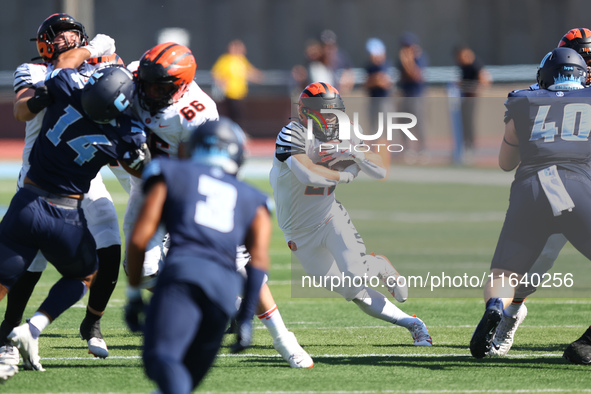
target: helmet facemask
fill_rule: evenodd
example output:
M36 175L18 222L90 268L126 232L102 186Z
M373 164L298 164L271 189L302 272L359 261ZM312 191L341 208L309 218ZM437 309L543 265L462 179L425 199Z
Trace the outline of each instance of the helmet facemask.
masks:
M45 20L39 28L37 34L36 38L30 40L37 42L37 48L41 58L46 61L52 61L56 59L58 55L71 49L87 45L88 39L83 25L67 14L54 14ZM54 41L59 34L65 32L74 32L77 36L77 40L68 40L65 36L65 45L60 50Z
M338 139L339 133L338 115L322 110L331 110L345 112L345 107L342 98L336 89L327 83L321 82L316 82L307 86L300 95L298 105L298 113L300 122L307 127L310 121L312 124L312 131L315 137L322 142L326 142Z
M154 82L138 79L136 84L137 88L139 102L141 107L146 110L149 111L152 116L154 115L163 109L171 105L176 101L176 97L181 87L170 81L164 82Z
M339 129L338 119L336 115L331 113L321 113L300 103L300 120L307 128L309 119L312 123L312 130L315 137L322 142L326 142L338 139ZM344 108L338 108L339 110L344 111Z

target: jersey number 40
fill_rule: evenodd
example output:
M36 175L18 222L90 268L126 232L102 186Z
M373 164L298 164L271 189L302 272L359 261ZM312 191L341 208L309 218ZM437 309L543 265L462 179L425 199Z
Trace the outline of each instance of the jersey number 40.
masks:
M530 139L530 141L538 140L543 138L545 142L553 142L556 135L560 135L562 140L571 141L587 141L591 130L591 105L582 103L572 103L564 106L562 124L560 129L556 126L556 122L546 122L546 118L550 109L551 105L540 106L535 119Z

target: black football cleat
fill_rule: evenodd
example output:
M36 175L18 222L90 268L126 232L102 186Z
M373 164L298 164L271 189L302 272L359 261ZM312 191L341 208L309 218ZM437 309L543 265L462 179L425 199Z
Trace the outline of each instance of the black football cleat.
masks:
M563 358L574 364L591 365L591 326L586 331L580 338L569 345L565 350L563 354Z
M503 309L503 304L501 298L491 298L487 303L485 312L481 320L477 326L472 336L470 343L470 351L473 357L480 359L488 355L496 329L502 319Z

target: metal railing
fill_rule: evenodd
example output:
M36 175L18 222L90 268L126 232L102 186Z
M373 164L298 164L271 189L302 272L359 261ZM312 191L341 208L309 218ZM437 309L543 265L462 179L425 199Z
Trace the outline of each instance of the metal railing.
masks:
M532 64L516 65L490 66L486 67L495 83L530 82L535 80L536 72L538 65ZM455 66L439 66L426 68L426 80L428 84L442 84L457 81L459 77L459 69ZM264 70L264 81L260 84L264 86L274 87L289 86L291 79L291 72L288 70ZM0 89L12 89L14 71L5 70L0 72ZM208 87L214 83L209 70L198 70L196 73L196 79L201 86ZM353 70L357 84L365 83L366 77L365 70L361 68L354 68ZM397 81L399 73L395 68L391 68L389 71L394 81Z

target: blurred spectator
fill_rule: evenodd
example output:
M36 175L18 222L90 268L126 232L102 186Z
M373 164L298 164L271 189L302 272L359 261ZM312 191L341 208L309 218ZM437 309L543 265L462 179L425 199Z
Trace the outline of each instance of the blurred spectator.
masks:
M333 86L335 86L341 95L345 95L352 90L355 82L355 79L349 56L337 45L337 35L331 30L324 30L320 35L323 49L323 62L333 74L334 82Z
M405 159L410 163L414 163L418 153L420 160L424 163L428 162L429 158L425 149L424 120L423 111L424 103L422 99L425 93L426 88L424 72L428 64L428 58L419 45L418 37L414 33L407 32L402 35L400 42L401 47L399 53L399 57L397 66L400 72L398 84L403 101L401 99L401 112L409 112L413 114L417 117L417 125L411 130L419 141L411 141L410 146L414 149L405 150L409 143L404 140L405 152Z
M248 82L261 82L263 78L261 71L256 68L250 63L246 57L246 48L244 44L241 40L236 39L229 43L227 52L219 57L213 66L211 71L216 87L221 91L222 99L220 113L227 116L235 122L241 125L243 99L248 95Z
M380 113L383 113L382 120L387 112L393 112L393 106L390 96L393 83L388 71L391 66L391 62L387 59L386 52L386 48L383 42L377 38L369 38L366 43L366 48L369 54L369 62L365 69L367 74L367 79L364 86L370 99L369 102L370 134L377 132L379 125ZM385 148L378 151L388 171L390 164L390 153ZM382 133L382 138L375 143L387 145L386 133ZM383 129L385 127L383 122Z
M483 65L476 57L473 51L465 46L456 48L456 62L461 72L461 78L459 82L459 87L462 98L461 108L462 116L463 144L467 155L470 156L474 147L475 128L474 115L475 115L476 101L474 98L479 96L481 89L490 85L491 79L489 72L485 69Z
M335 85L334 76L332 72L326 65L326 59L323 46L318 40L312 40L307 43L305 50L306 65L297 65L292 68L292 77L294 84L290 90L297 93L298 96L304 88L311 83L316 82L323 82L331 85Z

